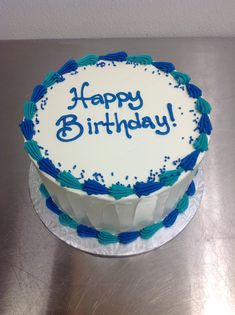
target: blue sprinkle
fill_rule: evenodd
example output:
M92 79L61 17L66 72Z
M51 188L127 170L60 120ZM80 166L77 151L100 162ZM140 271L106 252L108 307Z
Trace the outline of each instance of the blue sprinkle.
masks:
M190 136L189 139L189 144L191 144L194 140L192 136Z

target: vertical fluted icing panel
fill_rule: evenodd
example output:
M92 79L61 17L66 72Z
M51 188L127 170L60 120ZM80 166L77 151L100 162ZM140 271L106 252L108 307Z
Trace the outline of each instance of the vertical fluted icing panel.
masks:
M112 196L102 195L90 196L83 192L72 189L65 189L47 178L42 172L38 171L41 178L53 199L61 209L79 223L92 226L100 230L104 229L111 232L115 232L137 230L161 220L172 211L187 189L192 180L196 170L192 172L189 172L180 180L172 186L163 189L155 192L145 197L138 197L133 195L116 201Z

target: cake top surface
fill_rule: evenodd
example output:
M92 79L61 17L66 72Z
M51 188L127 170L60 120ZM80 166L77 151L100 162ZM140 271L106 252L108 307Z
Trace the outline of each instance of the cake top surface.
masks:
M41 170L56 179L60 185L70 188L83 190L89 194L110 194L117 199L133 194L146 195L163 187L175 183L183 172L192 170L200 159L199 155L208 149L208 136L211 132L210 120L208 115L211 109L209 103L202 98L200 89L190 82L190 77L175 70L173 64L166 62L154 62L149 55L135 56L128 56L123 52L98 57L94 55L89 55L77 61L71 60L56 72L49 73L41 85L35 87L31 100L25 103L24 112L24 119L20 125L26 141L25 147L31 157L36 160Z

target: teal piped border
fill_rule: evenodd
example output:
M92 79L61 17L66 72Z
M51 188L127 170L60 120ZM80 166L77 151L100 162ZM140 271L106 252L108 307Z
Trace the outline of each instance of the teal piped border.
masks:
M34 116L36 112L37 108L36 110L36 106L35 103L31 101L28 101L24 103L24 117L27 119L31 120Z
M146 54L144 55L138 55L132 56L128 56L126 60L128 61L126 62L133 63L143 65L148 65L152 63L152 61L153 61L151 56Z
M95 65L98 61L99 60L98 56L94 54L89 54L91 55L87 55L82 58L80 58L80 59L76 61L78 65L78 67L81 67L91 65Z
M171 74L176 81L180 84L185 85L189 83L191 79L192 78L188 75L187 74L175 71L174 70Z
M196 139L193 144L193 145L195 149L201 151L199 152L204 152L208 150L208 138L206 133L201 133Z
M191 79L189 75L175 70L173 64L169 69L169 63L165 62L160 62L163 66L161 71L165 71L173 77L179 85L185 86L187 92L191 91L192 95L196 95L199 97L195 97L195 109L202 115L208 115L211 111L211 105L198 93L201 89L190 83ZM63 66L63 72L68 73L72 72L77 68L90 65L94 65L98 62L100 57L95 54L89 54L75 61L76 60L69 61L66 66ZM81 190L86 192L84 185L79 182L71 173L69 176L67 171L63 170L56 175L55 180L63 187ZM59 71L57 72L49 72L44 79L41 85L37 86L37 90L38 94L32 98L34 100L43 97L46 90L54 84L63 81L63 75L58 73ZM136 63L142 65L156 64L150 55L128 55L123 60L124 52L119 52L121 53L111 54L114 59L116 55L118 62L131 63ZM135 194L137 196L134 188L125 186L121 184L119 185L112 185L111 187L107 187L107 191L109 195L118 200ZM24 104L24 117L23 124L20 124L25 137L25 130L32 120L37 110L36 102L30 100ZM43 156L37 143L32 140L28 141L25 140L25 148L28 153L38 164L42 159L47 157ZM163 185L163 187L172 185L177 182L182 172L179 173L179 168L168 171L160 175L160 180ZM196 152L202 153L208 150L208 136L204 133L200 133L198 137L192 145L192 148L196 149ZM195 163L192 168L193 170L197 160L197 156L195 156ZM119 54L122 54L122 61L120 61ZM185 160L189 155L182 159ZM182 171L188 171L186 168ZM192 88L196 90L192 92ZM53 165L52 160L50 165Z
M184 170L181 168L177 168L179 169L168 171L167 171L159 175L160 181L162 183L166 186L171 186L177 181L179 177L182 173Z
M135 192L134 191L132 188L125 186L121 184L113 184L109 190L110 195L111 195L117 200L131 195Z
M61 171L57 177L58 182L59 182L62 187L67 187L69 188L81 190L82 189L82 185L77 178L74 177L70 172L62 171L62 173Z

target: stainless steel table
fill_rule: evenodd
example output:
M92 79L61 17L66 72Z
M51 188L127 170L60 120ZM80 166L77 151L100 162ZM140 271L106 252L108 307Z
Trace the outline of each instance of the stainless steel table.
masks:
M235 39L127 39L111 40L60 40L0 42L0 108L1 114L0 137L1 141L0 160L1 165L0 180L1 204L0 229L0 315L18 314L32 315L37 314L75 315L106 314L118 315L129 314L147 315L235 314L235 191L234 187L235 167ZM53 236L43 225L33 210L28 191L28 178L29 160L23 150L18 124L22 116L22 104L31 94L32 87L41 81L46 71L56 69L68 58L77 58L89 52L100 54L124 49L130 53L143 52L151 54L157 59L173 61L181 71L191 74L194 81L201 87L214 107L212 117L214 130L210 151L204 164L206 175L206 186L202 203L195 217L183 232L171 242L154 251L140 256L125 258L104 258L92 256L71 248Z

